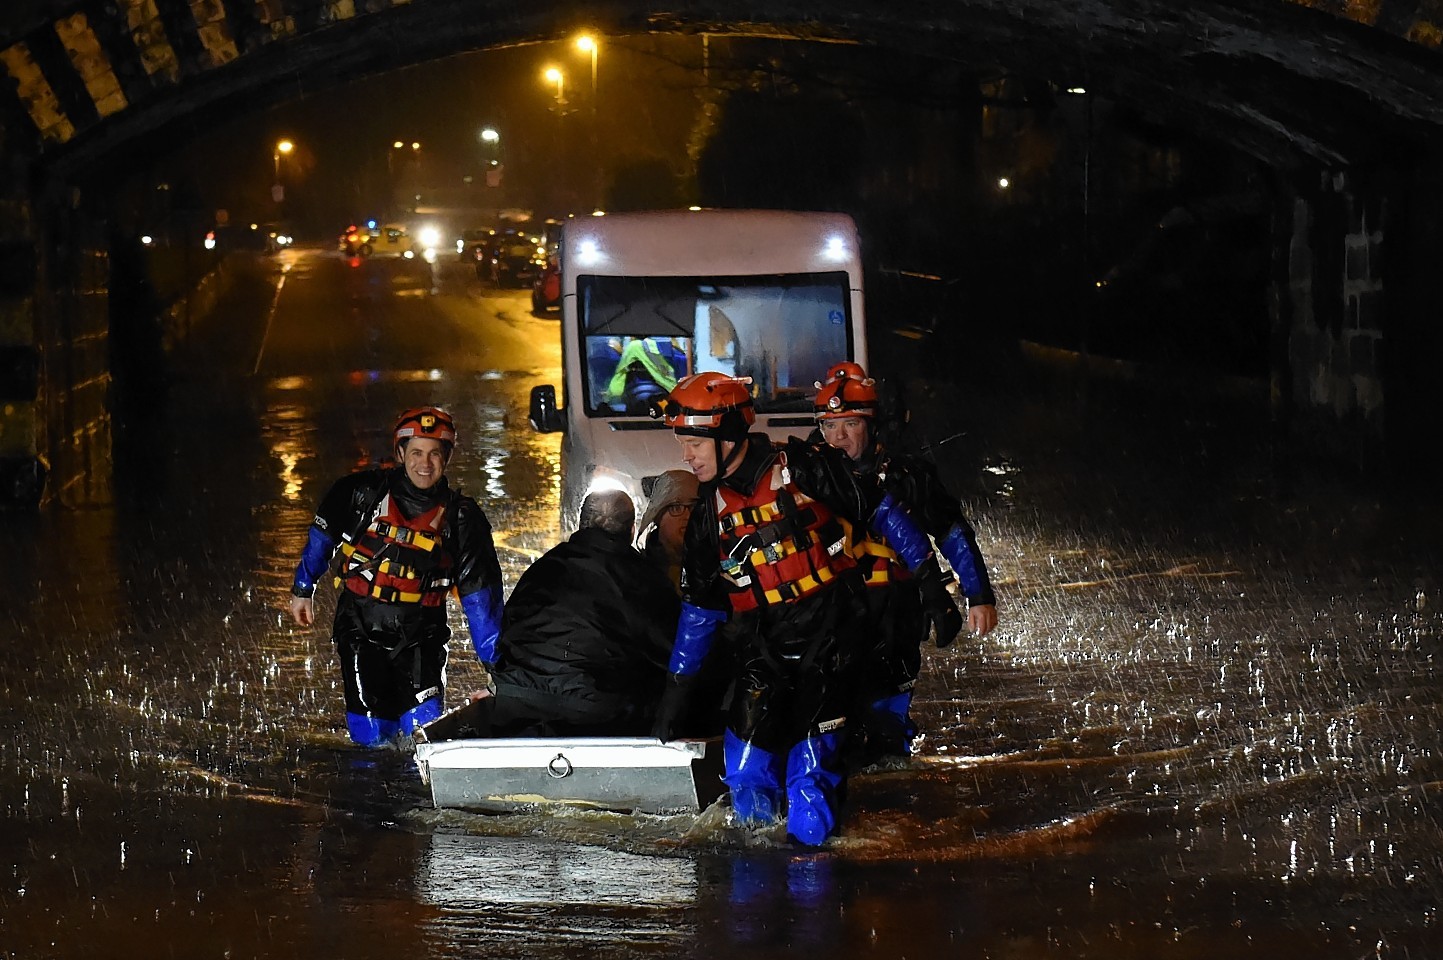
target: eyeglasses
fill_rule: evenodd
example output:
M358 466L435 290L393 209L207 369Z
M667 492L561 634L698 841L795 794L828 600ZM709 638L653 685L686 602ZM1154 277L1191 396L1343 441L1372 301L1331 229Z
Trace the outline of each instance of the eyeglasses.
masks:
M667 515L675 517L691 511L696 506L696 501L687 501L669 504L664 511Z

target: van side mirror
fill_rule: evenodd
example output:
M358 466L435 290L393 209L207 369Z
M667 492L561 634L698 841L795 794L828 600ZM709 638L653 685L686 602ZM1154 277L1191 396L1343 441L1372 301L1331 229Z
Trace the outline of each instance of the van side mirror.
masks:
M549 384L532 387L529 402L529 420L533 429L543 433L558 432L564 429L565 422L564 413L557 405L555 386Z

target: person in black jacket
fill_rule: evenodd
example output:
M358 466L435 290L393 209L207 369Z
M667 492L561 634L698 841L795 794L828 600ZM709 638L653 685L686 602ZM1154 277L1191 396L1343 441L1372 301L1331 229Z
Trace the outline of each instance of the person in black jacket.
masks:
M861 484L836 449L792 438L785 446L749 429L757 421L748 379L705 371L679 381L661 412L701 486L683 543L682 610L668 666L669 676L655 731L665 740L695 692L716 637L728 655L732 680L722 752L735 818L743 824L769 825L784 817L788 834L804 844L820 845L837 829L844 773L841 760L850 664L862 641L865 607L856 562L846 550L850 528L874 528L895 542L922 591L924 615L955 634L962 618L944 585L930 545L899 503L883 495L876 483Z
M455 588L470 629L472 643L483 663L493 660L501 607L501 573L487 518L475 500L449 487L444 474L457 439L451 415L433 406L403 412L393 431L394 453L401 466L355 473L336 481L321 501L293 579L290 615L303 628L313 623L315 586L335 557L340 562L335 576L340 589L332 631L342 669L348 734L363 746L380 746L438 717L442 711L449 630L446 617L446 599Z
M813 403L821 440L840 451L861 482L873 482L906 506L911 517L949 562L967 600L967 625L976 636L984 636L998 625L996 601L982 552L957 499L944 488L931 462L889 449L879 438L876 425L883 413L876 382L854 361L835 364L820 383ZM907 756L918 731L909 711L921 664L921 645L931 630L922 614L921 597L894 545L875 532L865 531L851 544L867 585L870 642L855 671L855 701L847 712L855 721L847 749L853 764L862 766L889 755ZM936 633L934 641L939 649L950 645L955 634Z
M477 722L482 736L644 736L650 731L661 692L681 603L664 573L632 547L635 507L626 492L608 491L589 494L582 503L579 529L566 541L550 549L523 574L506 603L489 692Z

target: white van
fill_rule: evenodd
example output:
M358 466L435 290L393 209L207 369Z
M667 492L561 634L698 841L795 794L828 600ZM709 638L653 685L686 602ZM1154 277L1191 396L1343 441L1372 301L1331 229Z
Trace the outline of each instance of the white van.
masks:
M811 431L814 385L832 364L847 359L867 365L859 241L853 220L844 214L770 211L706 210L619 214L567 221L561 240L561 323L564 405L558 405L554 384L532 389L529 420L539 432L563 431L561 496L563 528L574 529L581 500L595 485L621 486L642 510L644 481L667 469L684 468L674 436L649 410L683 376L707 370L752 377L758 428L778 439Z

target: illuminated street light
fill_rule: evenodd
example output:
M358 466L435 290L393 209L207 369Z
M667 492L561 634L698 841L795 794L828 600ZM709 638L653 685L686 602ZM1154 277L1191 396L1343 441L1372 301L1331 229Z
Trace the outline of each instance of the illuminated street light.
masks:
M274 172L277 184L279 183L280 173L280 160L283 155L288 155L293 151L295 146L293 142L288 139L282 139L276 143L273 154L274 166Z
M479 136L482 141L490 144L494 144L498 143L500 139L500 134L493 128L487 127L482 129Z
M295 150L295 145L290 139L282 139L276 142L273 152L273 168L274 178L271 190L272 198L277 206L278 215L284 216L285 191L281 175L281 156L288 156Z
M552 66L546 68L543 74L544 79L549 83L554 83L556 86L556 96L558 107L564 107L566 102L564 96L564 74L558 67Z
M584 53L589 53L591 69L590 126L590 134L592 162L595 166L594 173L594 201L598 206L601 202L603 175L599 149L598 110L598 64L599 42L596 38L588 34L582 34L575 41L576 48Z
M597 79L599 43L595 38L584 33L576 39L575 44L578 50L584 53L589 53L591 64L591 77L593 104L593 112L595 108L595 100L597 88Z

